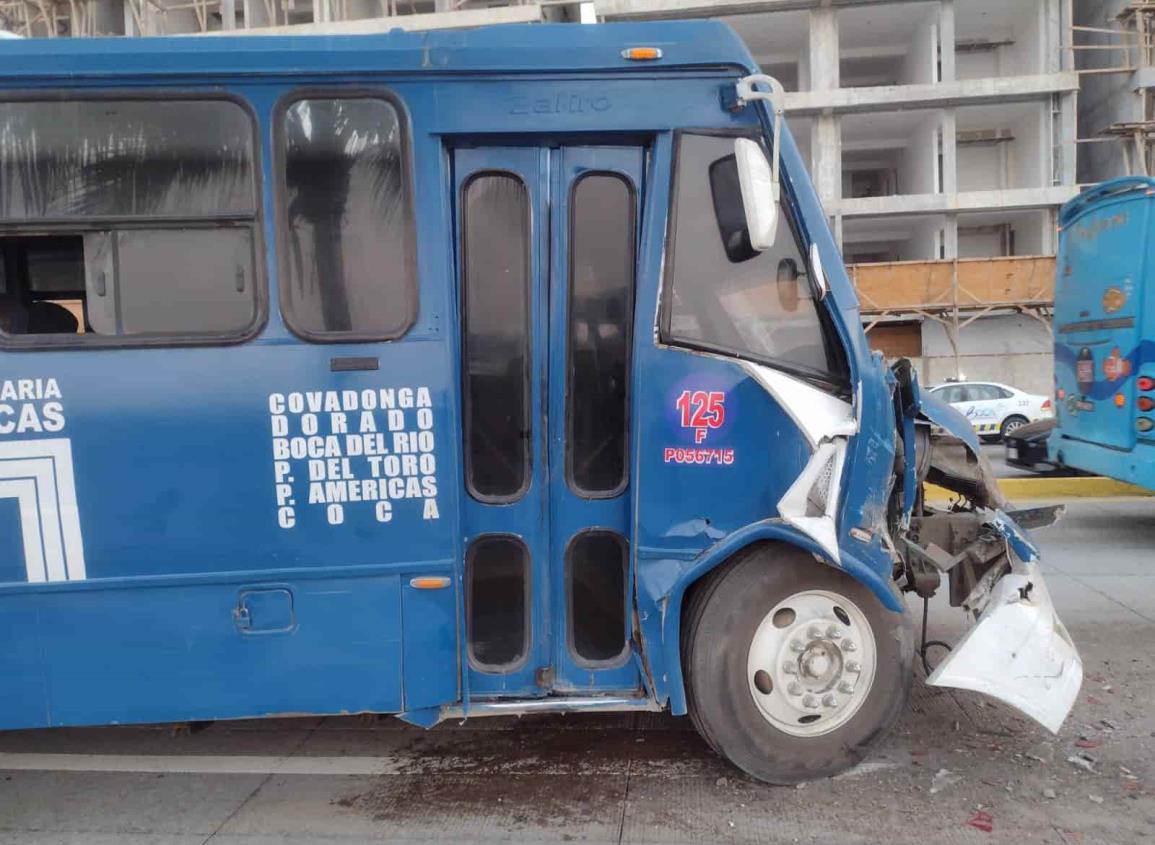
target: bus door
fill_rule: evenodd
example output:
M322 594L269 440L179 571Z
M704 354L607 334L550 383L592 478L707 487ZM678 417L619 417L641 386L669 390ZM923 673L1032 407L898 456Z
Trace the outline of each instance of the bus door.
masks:
M1057 384L1064 396L1057 411L1064 436L1128 451L1136 445L1134 376L1148 374L1142 354L1143 282L1148 258L1143 234L1148 232L1151 202L1143 190L1131 190L1115 200L1094 206L1063 228L1057 277L1055 323Z
M469 685L473 696L636 690L641 683L631 654L630 479L630 365L638 220L642 191L643 149L633 147L496 147L457 149L454 154L461 329L466 551L464 569Z

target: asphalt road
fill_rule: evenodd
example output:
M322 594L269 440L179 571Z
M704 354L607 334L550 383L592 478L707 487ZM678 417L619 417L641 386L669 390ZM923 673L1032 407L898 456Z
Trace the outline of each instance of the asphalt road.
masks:
M1155 499L1073 503L1065 521L1036 535L1047 559L1049 589L1083 656L1087 677L1075 710L1057 737L973 693L931 690L917 677L912 701L897 728L866 763L844 776L791 789L752 783L715 757L684 720L651 714L478 720L420 731L389 718L308 719L214 724L202 730L170 726L0 733L0 843L255 845L270 843L456 842L867 843L1136 843L1155 840L1155 647ZM951 636L958 623L931 625L931 635ZM967 823L990 819L990 833Z

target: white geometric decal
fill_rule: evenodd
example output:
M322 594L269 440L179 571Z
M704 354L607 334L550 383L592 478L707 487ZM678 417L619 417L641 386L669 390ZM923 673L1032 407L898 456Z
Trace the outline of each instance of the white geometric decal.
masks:
M76 496L70 438L53 439L0 442L0 498L14 498L18 500L28 582L45 582L86 579L83 545Z

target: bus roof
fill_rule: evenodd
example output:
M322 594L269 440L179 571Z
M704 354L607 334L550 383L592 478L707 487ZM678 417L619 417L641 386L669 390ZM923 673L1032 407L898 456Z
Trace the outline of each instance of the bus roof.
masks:
M130 38L44 38L4 41L0 47L0 83L144 77L345 74L371 72L414 74L440 73L652 72L664 68L713 67L729 66L751 72L756 66L742 40L723 22L702 20L584 25L576 24L515 24L472 29L354 35ZM621 52L632 45L660 47L663 57L650 61L628 61Z

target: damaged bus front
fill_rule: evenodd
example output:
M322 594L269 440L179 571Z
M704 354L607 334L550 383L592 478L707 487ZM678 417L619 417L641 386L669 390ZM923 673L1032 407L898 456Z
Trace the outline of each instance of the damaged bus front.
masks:
M645 558L639 560L639 600L644 612L648 587L657 606L682 604L680 648L687 699L671 694L674 711L686 708L713 746L755 777L787 783L837 771L854 762L896 717L910 687L912 662L920 657L930 684L972 690L1000 699L1056 733L1073 705L1082 681L1082 663L1049 598L1040 570L1039 552L1025 530L1053 523L1060 509L1015 510L1005 501L970 424L956 411L919 390L916 374L905 359L889 370L865 345L856 300L781 117L778 85L767 76L743 79L727 102L736 110L757 109L771 150L781 150L781 169L792 188L780 183L777 159L767 174L745 173L751 159L736 149L748 239L755 249L773 249L760 198L783 199L783 209L794 210L811 243L804 277L826 327L836 330L846 357L847 381L842 389L777 362L743 364L749 376L782 406L805 438L807 459L777 505L778 516L728 535L692 563L669 591L648 573ZM971 623L968 631L935 662L927 656L926 613L940 590ZM778 320L789 323L791 309L782 288L799 275L778 263ZM923 492L928 483L946 489L951 504L938 507ZM672 286L679 294L679 248L675 239ZM922 614L922 639L915 642L913 617ZM724 614L730 629L717 628Z

